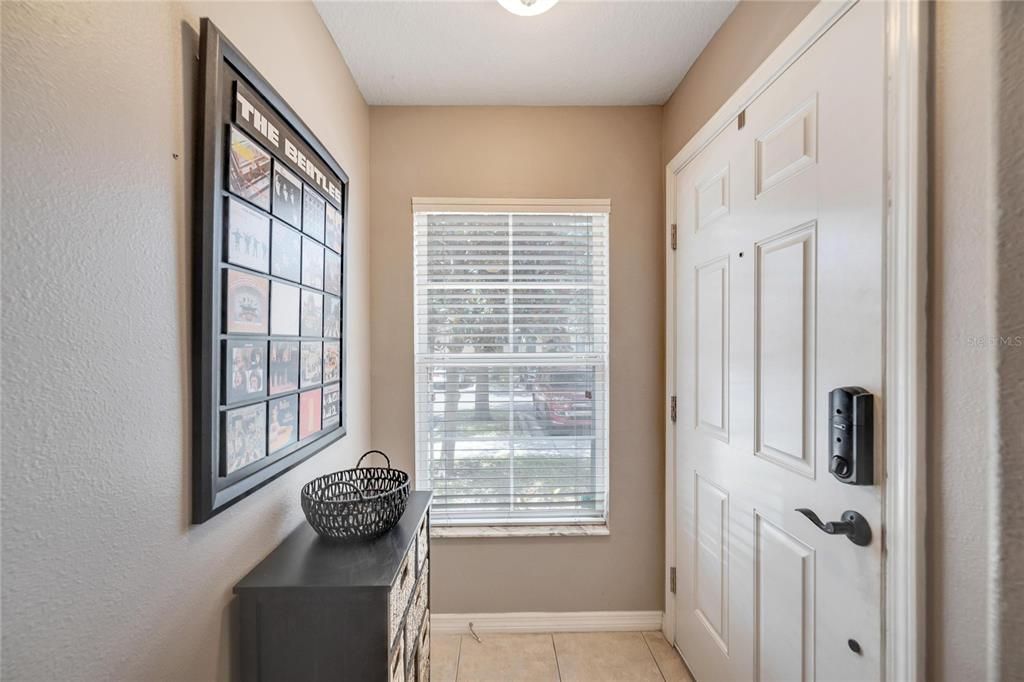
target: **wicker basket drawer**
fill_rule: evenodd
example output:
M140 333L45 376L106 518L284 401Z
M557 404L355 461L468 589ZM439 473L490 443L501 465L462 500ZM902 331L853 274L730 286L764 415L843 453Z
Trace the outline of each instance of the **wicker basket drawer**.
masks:
M430 613L428 608L425 614L423 623L420 629L416 655L416 682L427 682L429 678L430 650Z
M405 676L406 682L415 682L417 673L416 660L416 655L414 651L406 648L405 654L406 658L405 667ZM412 626L407 626L407 628Z
M429 514L423 520L417 535L416 547L417 563L417 573L419 574L423 572L424 567L428 552L429 540Z
M408 614L406 626L406 647L407 651L413 651L420 632L420 626L428 605L428 594L427 581L429 577L429 566L425 564L423 572L416 584L416 588Z
M389 595L389 602L390 622L388 643L392 643L400 632L403 621L403 617L415 584L414 552L412 547L401 563L396 580L392 586Z
M399 638L398 642L395 646L389 664L389 669L388 678L389 682L406 682L404 654L404 638Z

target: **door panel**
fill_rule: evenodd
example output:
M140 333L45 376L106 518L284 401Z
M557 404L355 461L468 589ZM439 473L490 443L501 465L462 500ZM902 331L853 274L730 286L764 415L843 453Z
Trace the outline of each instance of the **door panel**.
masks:
M817 99L815 95L762 136L757 139L755 144L756 164L756 184L758 196L788 179L817 161Z
M813 679L814 660L814 550L755 512L755 671L757 680L788 680L792 681Z
M813 438L814 411L815 327L815 238L816 224L812 222L758 244L755 250L755 311L757 354L755 368L756 396L756 454L808 477L814 477Z
M877 680L881 674L881 494L879 486L848 486L828 472L827 392L844 384L862 386L882 399L883 329L884 5L859 2L746 109L744 128L729 125L675 176L672 186L679 239L676 255L676 389L681 417L676 426L677 561L678 579L676 642L698 680ZM808 506L826 521L836 521L847 508L863 513L876 533L869 547L855 546L842 536L827 536L794 510ZM881 471L881 428L877 428L875 470ZM859 655L846 644L852 638L861 646Z
M728 285L729 263L728 258L721 258L697 268L695 280L696 302L696 332L697 346L695 355L696 373L695 389L696 419L697 427L724 441L728 442L728 357L729 353L728 318Z
M726 166L696 188L694 202L696 207L697 217L696 229L699 230L709 226L717 219L729 213L729 167Z
M728 525L729 509L727 493L699 476L695 477L695 503L696 510L694 536L697 542L693 552L696 556L693 588L696 604L696 613L723 651L728 654Z

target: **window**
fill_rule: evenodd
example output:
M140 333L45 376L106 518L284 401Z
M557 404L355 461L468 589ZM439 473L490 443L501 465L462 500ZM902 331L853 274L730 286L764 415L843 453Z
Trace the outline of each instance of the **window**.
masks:
M606 517L608 481L608 201L516 201L416 199L414 205L416 428L417 486L435 491L432 520L440 525L603 523Z

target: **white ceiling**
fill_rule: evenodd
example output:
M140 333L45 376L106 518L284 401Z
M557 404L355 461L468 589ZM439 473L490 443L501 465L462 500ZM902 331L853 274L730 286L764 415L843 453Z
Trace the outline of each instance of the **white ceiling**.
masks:
M737 0L689 1L563 0L547 13L536 17L518 17L506 11L494 0L445 1L317 0L315 4L342 53L369 105L628 105L663 104L705 46L734 8Z

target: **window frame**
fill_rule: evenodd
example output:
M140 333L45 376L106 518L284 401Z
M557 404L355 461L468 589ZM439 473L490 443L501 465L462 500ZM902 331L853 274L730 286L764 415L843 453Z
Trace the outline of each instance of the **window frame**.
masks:
M605 327L605 341L601 359L604 399L601 408L603 429L594 435L603 443L603 503L600 516L586 517L543 516L512 518L478 517L454 518L432 515L432 535L442 537L608 535L607 525L610 511L611 455L610 393L611 321L610 279L611 269L611 203L609 199L514 199L466 198L425 198L413 197L412 202L413 236L413 283L414 447L415 489L431 491L430 481L421 480L421 453L428 451L418 423L419 417L416 396L421 388L421 366L431 358L421 356L418 338L422 322L419 304L426 288L420 283L416 219L419 214L520 214L604 215L605 220L603 282L599 285L605 302L603 320ZM542 362L557 354L538 354L538 360Z

